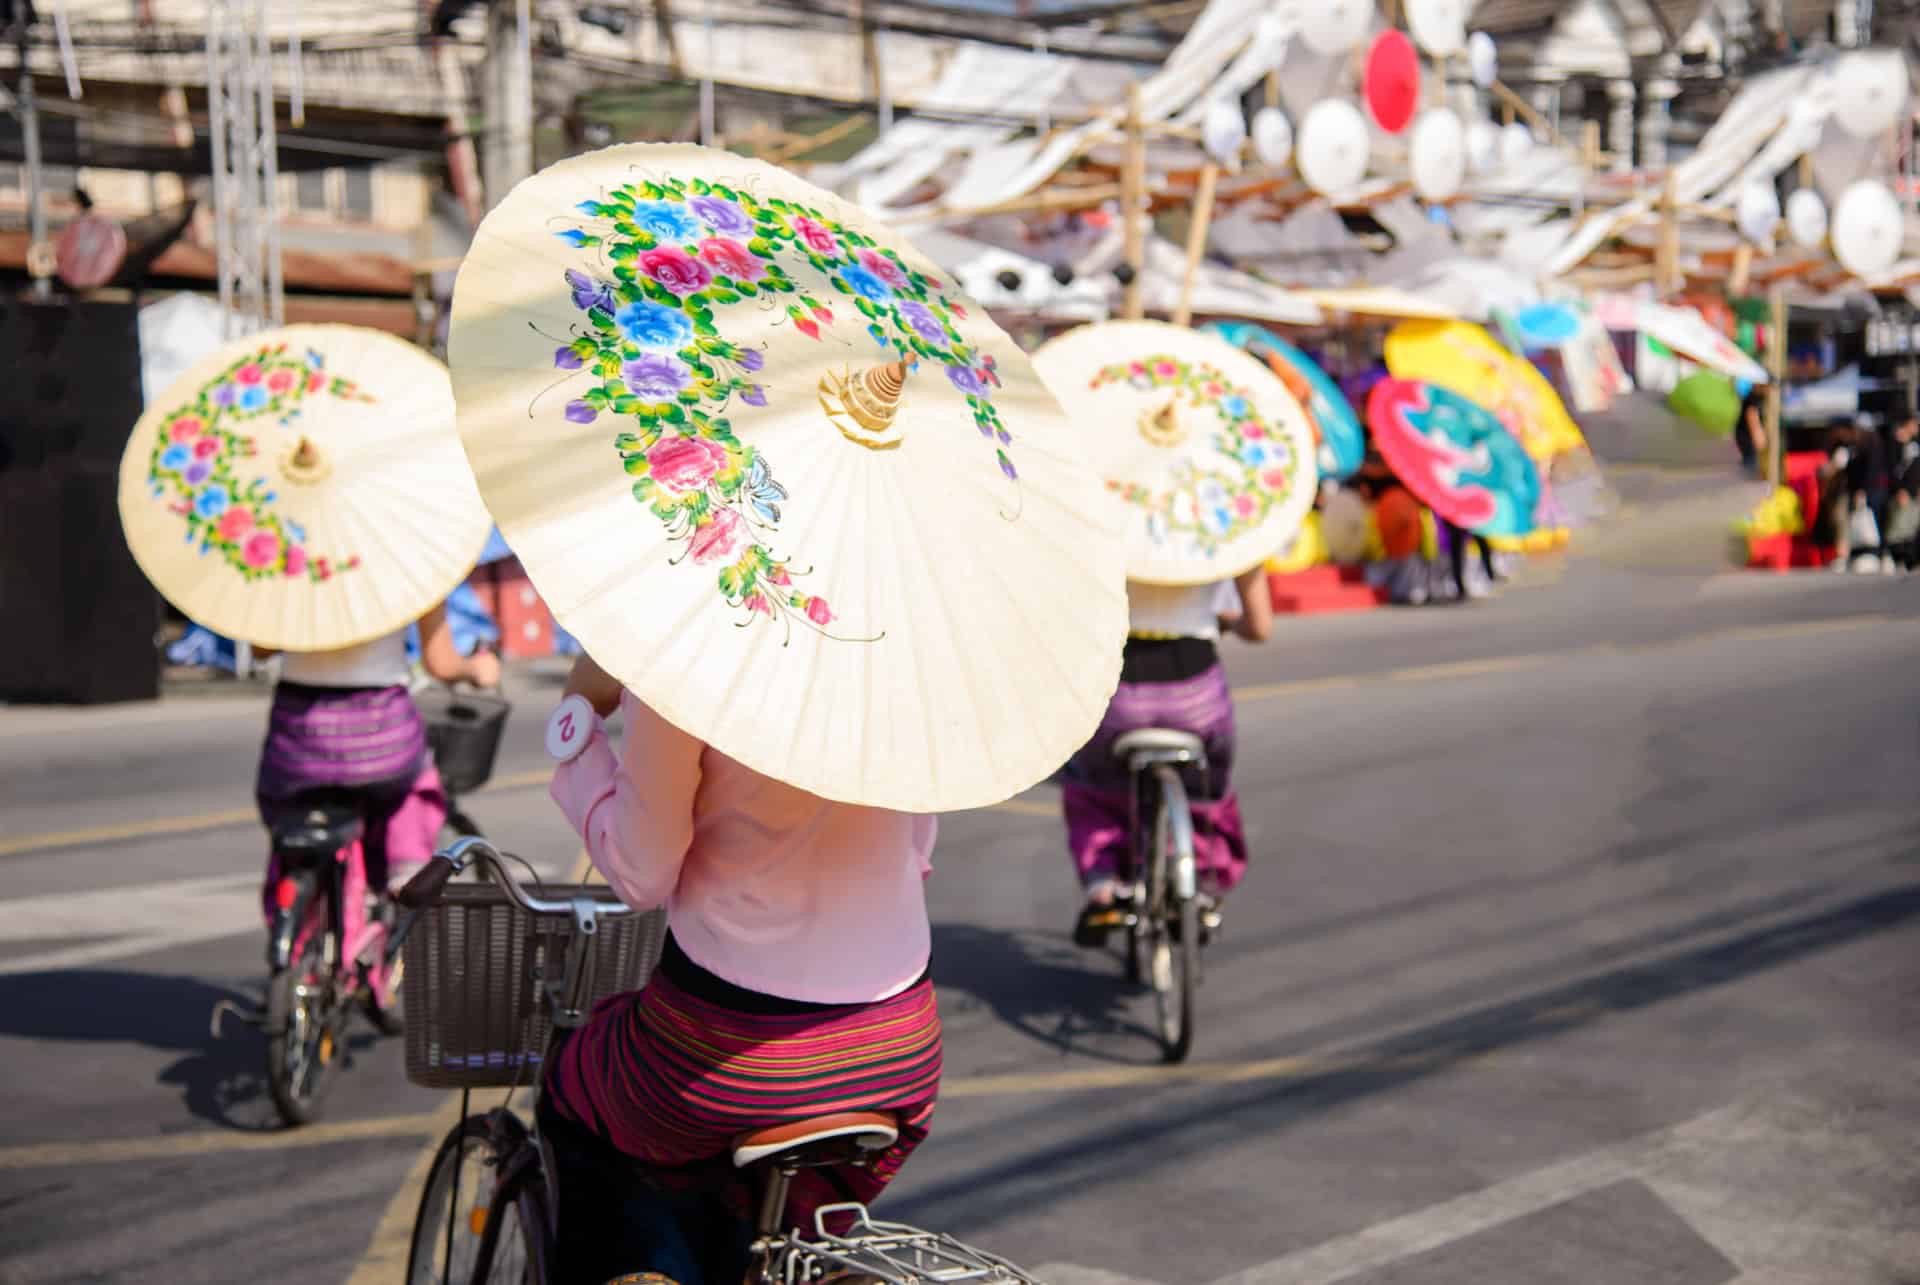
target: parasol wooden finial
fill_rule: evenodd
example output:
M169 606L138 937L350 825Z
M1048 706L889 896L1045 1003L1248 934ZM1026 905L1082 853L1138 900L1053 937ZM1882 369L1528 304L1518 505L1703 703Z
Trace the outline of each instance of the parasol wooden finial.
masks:
M289 481L298 484L310 484L324 479L330 472L330 464L325 453L303 434L292 449L281 460L281 471Z
M1176 410L1172 399L1167 399L1156 408L1141 415L1138 426L1142 437L1156 446L1171 448L1183 442L1187 435L1187 430Z
M896 448L903 439L893 424L903 397L907 368L904 362L897 360L852 374L830 372L822 378L819 387L820 401L829 418L847 439L870 449L881 450Z

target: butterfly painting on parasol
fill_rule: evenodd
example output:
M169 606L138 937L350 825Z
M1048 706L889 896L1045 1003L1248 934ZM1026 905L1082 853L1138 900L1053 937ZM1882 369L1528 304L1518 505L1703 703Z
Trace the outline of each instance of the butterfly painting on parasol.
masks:
M630 181L579 196L575 212L554 234L582 255L563 275L579 316L553 352L554 366L571 373L564 415L583 425L608 415L623 422L609 440L631 479L633 500L651 511L692 564L717 567L717 588L729 605L748 614L826 630L837 617L826 598L794 582L809 573L775 550L786 492L767 453L740 440L727 413L734 400L757 409L788 393L762 383L765 352L733 337L732 313L781 311L795 332L817 342L829 336L845 308L858 314L870 339L892 360L876 366L826 372L812 392L826 418L847 440L876 451L896 449L903 439L896 415L905 385L931 365L964 397L973 422L1008 485L1018 485L1012 438L993 401L1001 380L993 357L964 342L955 323L968 315L938 279L910 265L900 253L815 206L697 177L636 172Z

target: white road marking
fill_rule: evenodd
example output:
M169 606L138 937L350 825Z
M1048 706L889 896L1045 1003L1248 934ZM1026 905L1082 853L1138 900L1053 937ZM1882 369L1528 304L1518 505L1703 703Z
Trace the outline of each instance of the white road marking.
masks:
M245 873L85 891L34 895L0 902L0 945L67 938L82 939L67 945L0 959L0 975L74 968L261 929L260 873Z
M1743 1104L1710 1111L1674 1128L1591 1151L1585 1155L1524 1174L1501 1183L1222 1278L1216 1285L1328 1285L1439 1247L1628 1178L1644 1177L1665 1155L1699 1145L1736 1125L1751 1109Z

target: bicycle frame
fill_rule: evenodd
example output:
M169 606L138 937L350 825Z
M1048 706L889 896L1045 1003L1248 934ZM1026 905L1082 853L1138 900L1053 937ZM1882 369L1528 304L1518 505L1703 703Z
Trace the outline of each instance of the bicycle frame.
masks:
M1140 907L1156 907L1170 879L1175 896L1187 900L1197 894L1197 867L1191 806L1180 767L1201 761L1184 750L1141 750L1128 758L1132 784L1130 792L1130 832L1132 839L1127 853L1129 878L1144 895L1136 900ZM1171 832L1166 836L1148 829L1164 817ZM1171 871L1163 867L1169 847L1174 855ZM1138 858L1143 851L1149 855L1144 863Z
M363 841L356 839L327 857L294 862L278 851L270 858L269 883L272 888L274 909L269 922L268 967L276 972L300 958L316 932L331 946L322 953L329 970L337 972L340 965L357 963L381 928L369 921L365 909L367 882ZM349 974L347 981L349 989L359 979Z

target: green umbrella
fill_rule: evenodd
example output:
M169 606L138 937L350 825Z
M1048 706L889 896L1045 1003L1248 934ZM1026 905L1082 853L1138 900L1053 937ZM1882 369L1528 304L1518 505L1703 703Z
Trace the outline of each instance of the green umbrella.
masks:
M1689 375L1680 381L1667 399L1670 408L1708 431L1720 435L1731 434L1739 415L1741 399L1730 380L1720 374L1702 370Z

